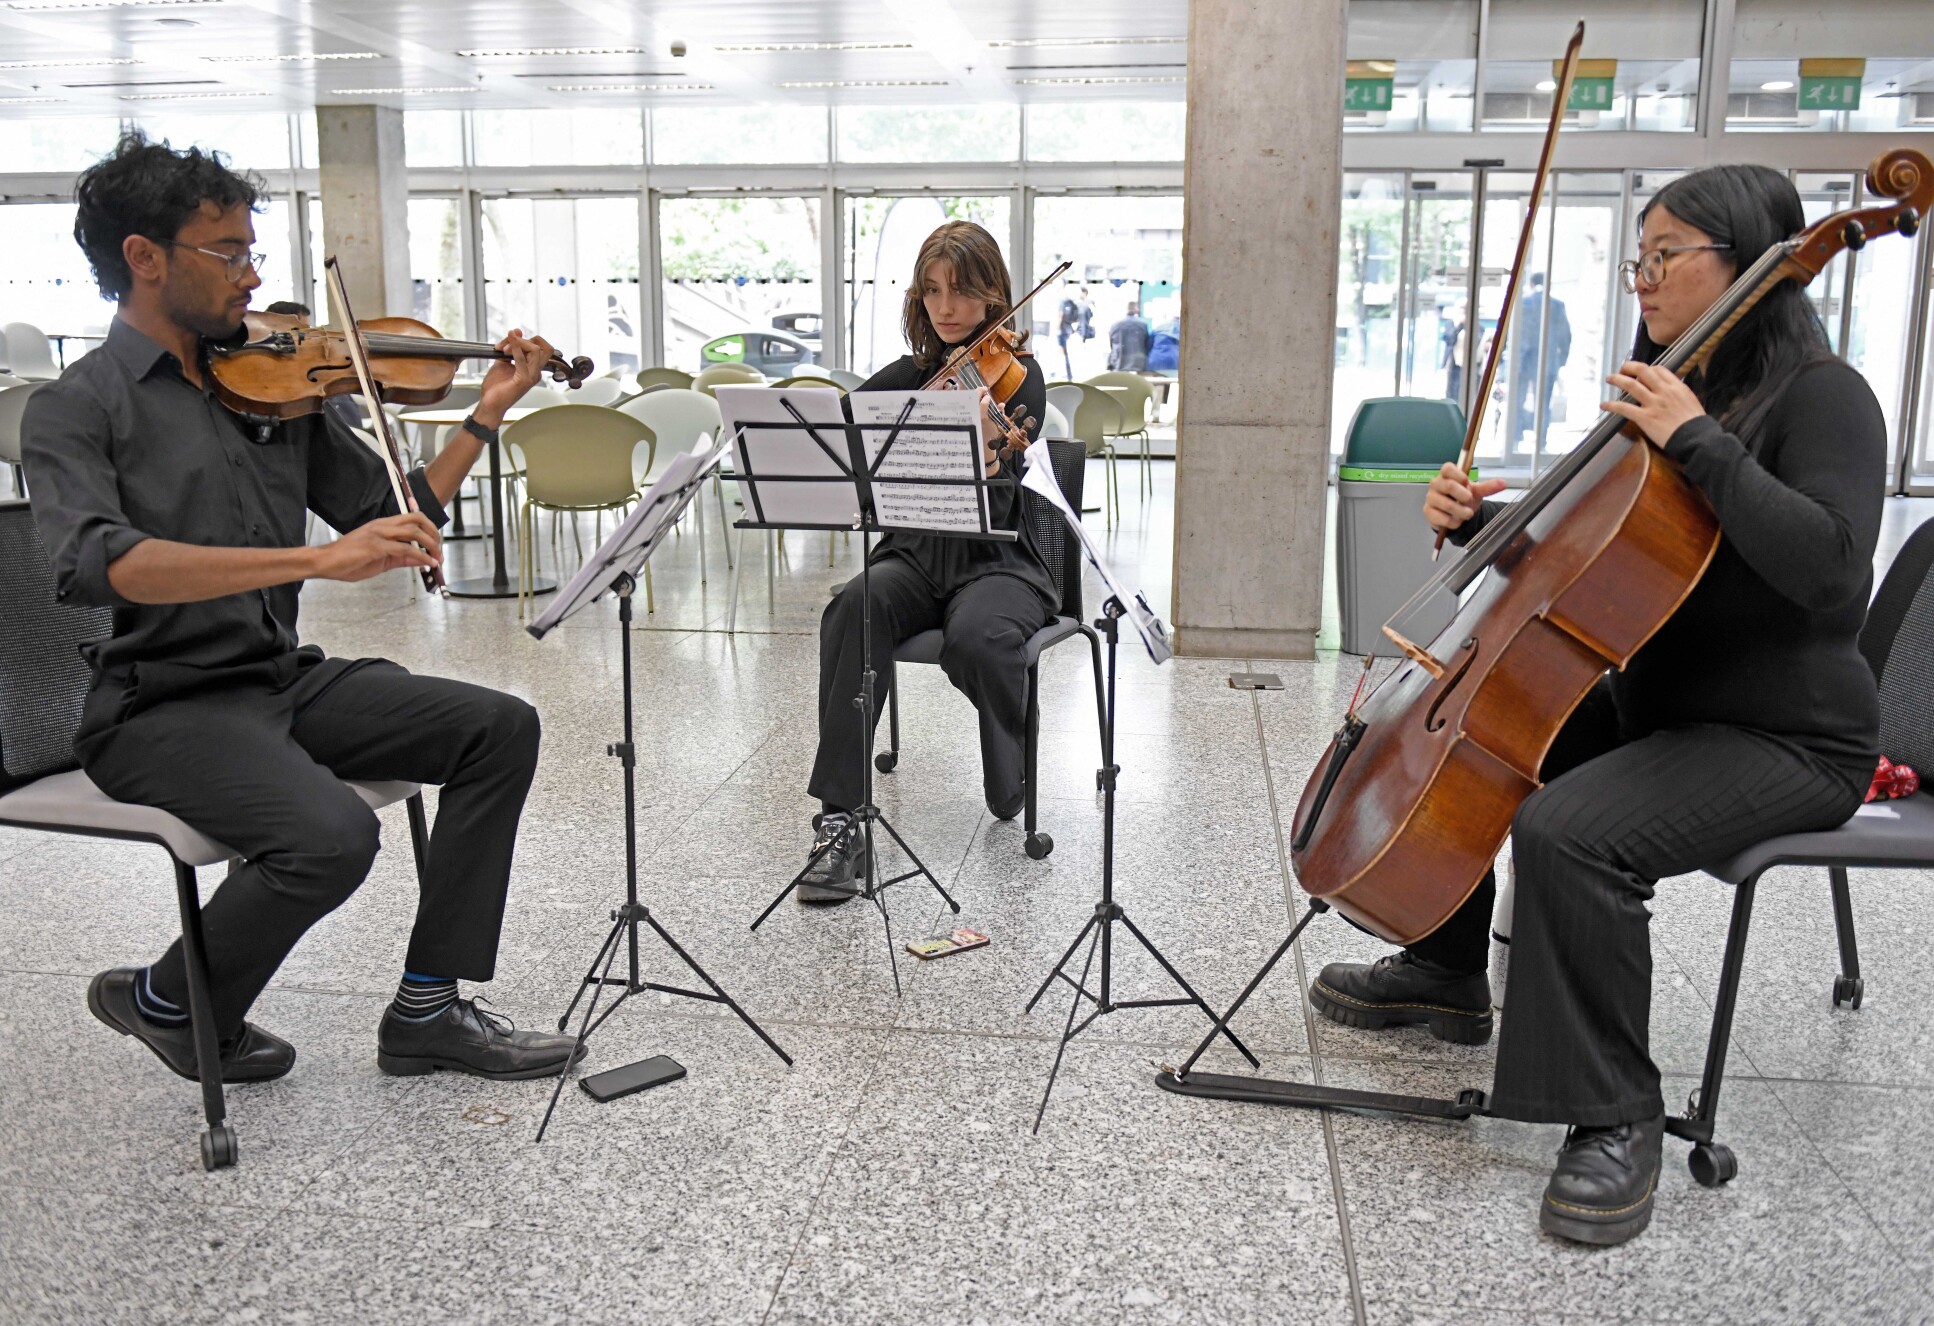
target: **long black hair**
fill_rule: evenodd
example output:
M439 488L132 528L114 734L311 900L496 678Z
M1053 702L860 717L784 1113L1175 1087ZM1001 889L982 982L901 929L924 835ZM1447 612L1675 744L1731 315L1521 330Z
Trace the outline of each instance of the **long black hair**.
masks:
M205 153L198 148L176 151L165 142L153 144L138 129L124 133L111 153L81 173L76 186L75 238L89 260L104 298L120 300L134 284L123 253L123 240L137 234L159 243L169 243L204 202L212 201L225 210L243 203L256 210L264 192L263 182L256 175L231 171L222 153Z
M1766 414L1796 372L1807 364L1834 357L1823 326L1803 287L1789 280L1780 282L1726 335L1703 368L1686 379L1708 411L1750 447ZM1743 272L1775 244L1788 239L1806 226L1799 192L1783 173L1760 165L1719 165L1695 171L1664 186L1646 205L1638 218L1641 233L1646 215L1657 206L1709 235L1713 243L1730 246L1737 271ZM1645 363L1656 361L1666 348L1651 339L1641 319L1632 357Z

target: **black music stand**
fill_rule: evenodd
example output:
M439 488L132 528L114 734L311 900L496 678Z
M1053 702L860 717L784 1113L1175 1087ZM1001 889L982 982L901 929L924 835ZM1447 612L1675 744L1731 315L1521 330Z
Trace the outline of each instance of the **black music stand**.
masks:
M754 931L800 886L807 872L827 853L857 832L862 844L862 878L854 895L872 901L882 920L897 996L901 988L885 890L913 878L924 878L956 915L961 908L873 802L874 672L871 663L870 567L873 536L888 528L917 528L927 534L1010 542L1018 535L989 526L987 492L994 482L985 475L979 427L972 425L911 424L922 433L959 433L974 457L971 477L927 477L915 474L880 473L919 402L912 394L891 423L808 422L789 399L782 402L793 422L748 421L739 425L737 472L751 516L736 523L739 528L770 529L859 530L862 534L862 675L860 692L853 701L863 733L861 805L854 809L844 830L810 854L805 865L749 926ZM974 492L978 515L976 531L881 523L875 484L886 490L905 486ZM768 519L768 505L780 506L777 492L761 492L761 485L835 484L855 499L854 516L844 521L824 522L798 518ZM754 455L753 438L782 432L809 439L816 453L831 462L831 469L788 474L769 471ZM879 878L873 829L877 823L892 839L914 868L888 879ZM870 463L867 457L867 433L886 433Z
M1097 777L1103 793L1102 882L1100 899L1072 943L1024 1008L1031 1013L1058 978L1075 991L1032 1131L1038 1134L1067 1046L1098 1019L1121 1009L1196 1006L1216 1026L1209 1039L1221 1034L1256 1068L1259 1062L1129 916L1114 895L1114 849L1115 793L1120 769L1115 760L1117 658L1120 620L1130 613L1122 598L1123 590L1100 559L1081 522L1051 478L1037 493L1055 505L1070 523L1085 554L1110 591L1095 626L1106 636L1107 669L1105 721L1102 728L1103 766ZM1113 928L1120 924L1184 994L1181 998L1117 1000L1113 997ZM1141 597L1135 594L1137 630L1148 634L1150 651L1158 663L1169 657L1165 633ZM1030 449L1028 486L1035 486L1035 466L1053 475L1045 454L1037 455ZM1069 977L1066 970L1086 939L1087 951L1079 980ZM1101 958L1097 989L1091 989L1088 980L1098 948ZM1094 1010L1077 1024L1076 1018L1085 999Z
M649 991L725 1005L789 1067L794 1060L696 962L638 898L635 793L635 748L633 739L632 600L637 574L723 459L723 445L703 454L698 449L677 458L629 516L527 631L540 641L552 628L608 591L618 598L621 643L623 711L623 740L608 746L606 753L621 760L624 781L626 902L611 912L612 926L557 1025L563 1032L586 991L590 991L571 1055L567 1057L535 1139L541 1142L584 1041L631 997ZM708 987L710 993L644 980L641 974L638 927L647 924L681 962ZM628 972L622 979L609 976L623 937L628 953ZM595 1016L602 991L609 985L621 990L601 1016Z

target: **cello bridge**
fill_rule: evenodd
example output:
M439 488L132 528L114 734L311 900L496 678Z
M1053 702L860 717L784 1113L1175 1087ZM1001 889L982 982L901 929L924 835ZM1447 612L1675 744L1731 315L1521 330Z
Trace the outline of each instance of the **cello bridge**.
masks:
M1409 640L1388 625L1381 627L1383 633L1394 643L1405 656L1429 673L1435 679L1440 680L1447 674L1446 664L1436 658L1425 649Z

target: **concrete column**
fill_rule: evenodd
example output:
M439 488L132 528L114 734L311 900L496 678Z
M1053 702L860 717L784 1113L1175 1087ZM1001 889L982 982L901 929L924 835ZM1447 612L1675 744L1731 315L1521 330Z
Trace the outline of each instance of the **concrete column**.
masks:
M360 319L413 315L407 218L408 200L402 111L371 105L317 107L316 112L325 256L337 257L353 308ZM319 284L326 273L316 273Z
M1190 17L1183 300L1172 615L1179 652L1196 656L1312 658L1321 611L1340 205L1346 0L1191 0Z

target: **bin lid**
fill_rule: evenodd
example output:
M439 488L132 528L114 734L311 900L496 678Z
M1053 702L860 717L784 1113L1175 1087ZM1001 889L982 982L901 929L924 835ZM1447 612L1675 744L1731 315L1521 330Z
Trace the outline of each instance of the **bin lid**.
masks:
M1430 398L1386 397L1364 399L1357 407L1348 432L1342 463L1354 467L1392 468L1411 467L1437 470L1444 462L1457 460L1466 430L1465 414L1455 402Z
M1338 466L1337 477L1340 481L1357 482L1428 484L1438 473L1440 467L1408 466L1361 466L1344 464ZM1474 480L1479 477L1479 468L1474 465L1468 476Z

